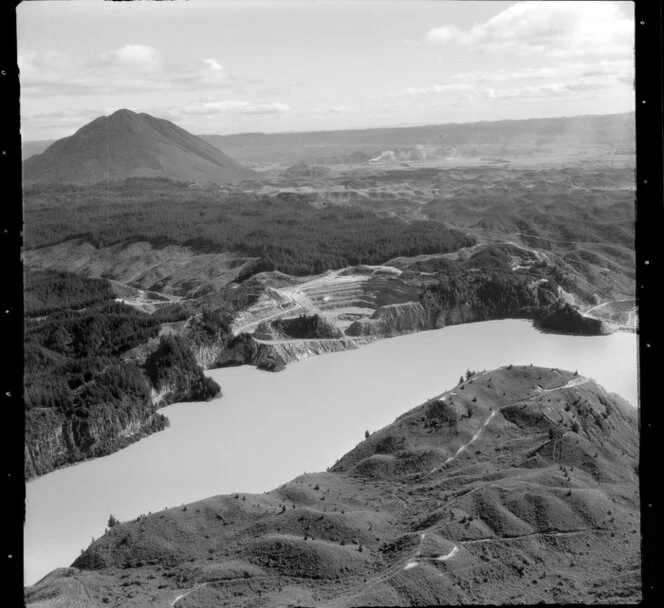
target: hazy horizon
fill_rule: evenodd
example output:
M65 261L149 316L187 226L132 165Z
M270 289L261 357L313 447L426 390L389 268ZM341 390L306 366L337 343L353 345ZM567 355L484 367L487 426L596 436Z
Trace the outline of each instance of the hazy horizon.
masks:
M462 121L399 125L383 125L367 127L320 129L282 131L245 131L226 133L199 132L193 134L197 136L224 136L228 137L246 135L281 135L300 134L329 133L347 131L353 131L419 128L434 127L452 125L508 122L546 120L603 116L617 116L625 114L635 114L634 110L622 112L575 114L545 117L537 117L525 119L513 118L475 121L471 122ZM23 139L23 143L36 143L42 141L55 141L73 135L91 121L87 121L86 123L59 138L31 139ZM125 108L118 108L118 110L128 110L138 114L147 113L137 109ZM112 113L106 113L92 119L98 118L110 115ZM159 115L154 118L164 118ZM170 121L178 124L175 120Z
M634 8L630 2L382 2L378 14L376 2L335 0L316 2L285 1L211 2L196 0L184 3L28 2L18 7L19 65L21 72L22 134L24 141L57 139L71 134L91 120L124 107L170 120L193 133L226 135L248 133L298 133L624 113L634 111L633 73Z

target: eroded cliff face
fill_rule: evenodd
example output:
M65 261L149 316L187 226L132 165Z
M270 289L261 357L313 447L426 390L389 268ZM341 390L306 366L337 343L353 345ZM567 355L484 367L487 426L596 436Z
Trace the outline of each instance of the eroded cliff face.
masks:
M478 310L467 304L462 303L439 311L427 310L418 302L381 306L370 318L353 322L346 330L347 336L371 336L376 338L396 336L401 334L433 329L439 329L446 326L494 319L494 316L482 310ZM518 316L529 316L527 312L519 311Z
M169 379L152 386L148 394L137 394L133 397L123 396L120 400L92 404L67 416L57 408L35 408L26 412L25 453L24 472L26 479L45 474L60 467L87 459L106 455L121 449L147 435L162 430L168 426L168 419L156 410L175 402L209 399L210 383L218 390L219 386L204 376L200 368L190 369L176 369ZM205 360L206 354L202 353L201 358Z
M431 320L421 304L417 302L409 302L405 303L380 306L370 318L354 322L346 329L346 334L350 336L368 336L385 337L432 328Z
M311 356L356 349L361 345L372 341L367 339L359 340L347 338L340 339L296 340L272 343L260 342L256 357L256 365L262 369L269 369L273 362L277 361L277 366L283 366L287 363Z
M417 301L380 306L371 317L355 321L347 327L344 338L316 339L291 339L276 332L265 324L259 325L254 334L239 334L225 346L199 346L195 348L195 354L200 365L206 368L248 364L270 371L279 371L288 363L309 356L357 348L363 344L382 338L431 329L438 329L446 326L495 319L490 309L478 309L466 303L462 303L443 309L427 309ZM539 319L548 314L548 309L531 306L521 306L505 316ZM605 325L584 320L583 331L589 333L603 333L607 331ZM579 323L558 324L556 325L568 333L578 333ZM574 320L581 316L569 313ZM561 315L555 314L556 320Z
M583 315L579 310L569 303L564 303L553 308L538 321L538 326L545 331L584 335L599 335L612 333L614 330L610 324L598 319Z
M217 360L217 366L222 367L249 364L267 371L279 371L284 368L286 364L310 356L355 349L373 340L373 337L353 338L268 341L260 340L249 334L240 334L233 339Z
M211 369L219 366L219 361L223 352L225 351L225 343L220 342L215 344L193 344L191 349L197 363L203 370Z
M24 472L26 480L50 471L60 464L68 461L69 447L72 443L71 438L66 438L65 434L70 430L64 423L64 418L53 410L44 408L40 410L33 410L26 413L26 435L24 449Z
M492 319L491 316L483 313L474 309L470 306L465 304L460 305L446 309L438 314L433 320L433 328L441 328L450 325L454 325Z
M446 326L481 321L493 320L497 318L489 309L478 309L466 303L461 303L441 310L425 309L419 302L401 303L379 307L371 317L353 322L346 330L346 335L356 338L360 336L378 338L431 329L438 329ZM552 331L571 334L596 335L611 333L616 329L611 324L585 316L574 306L560 301L551 307L523 306L510 311L509 317L514 318L519 317L535 319L539 327L546 331Z
M93 406L83 415L66 418L61 412L51 408L42 408L30 410L26 415L25 461L24 472L26 480L45 474L57 468L89 458L105 455L118 450L149 434L164 429L168 424L167 419L155 411L155 406L149 398L141 402L125 400L118 405L101 404L97 407Z
M168 404L168 397L174 392L174 387L170 384L166 384L158 390L153 387L150 392L150 398L154 407L162 407Z

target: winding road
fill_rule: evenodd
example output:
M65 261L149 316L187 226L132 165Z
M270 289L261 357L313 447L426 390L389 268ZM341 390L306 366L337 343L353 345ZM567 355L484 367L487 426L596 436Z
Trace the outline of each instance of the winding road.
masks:
M448 553L435 556L422 556L422 546L427 536L427 532L421 532L418 545L413 554L400 560L376 576L368 580L361 590L364 591L386 581L397 573L414 569L422 563L446 562L455 558L459 553L464 545L476 544L486 542L509 542L526 538L577 535L603 531L602 528L592 529L566 530L560 531L552 530L505 537L490 537L470 539L457 542ZM466 448L479 439L484 431L499 411L512 406L517 402L512 402L504 405L492 411L472 438L458 449L454 455L449 457L440 465L431 470L429 474L434 473L458 457ZM549 389L538 388L536 394L526 400L529 401L544 393L564 390L575 387L590 381L587 377L579 376L569 380L566 384ZM358 594L358 590L354 585L349 587L334 598L320 605L331 606L337 605L340 599L353 597ZM177 602L205 584L203 583L177 596L171 603L171 608L175 608ZM424 403L429 403L454 394L458 394L453 388ZM495 480L469 491L474 492L489 485L495 484L500 480ZM467 493L447 503L448 506L459 500L468 497ZM485 371L475 375L472 379L477 379L489 373ZM540 471L532 471L531 475Z

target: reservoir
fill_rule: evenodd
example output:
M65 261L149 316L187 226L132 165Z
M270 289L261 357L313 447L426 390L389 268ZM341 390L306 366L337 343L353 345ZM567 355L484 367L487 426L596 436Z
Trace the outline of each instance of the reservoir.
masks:
M637 406L637 334L621 332L606 336L586 337L540 333L526 320L505 320L460 325L383 340L354 350L313 357L291 364L280 373L263 372L248 366L212 370L207 373L222 386L223 397L209 402L176 404L161 410L170 419L170 427L114 454L50 473L26 484L25 583L31 585L54 568L70 565L84 547L103 534L110 513L121 521L218 494L235 492L258 493L270 490L304 472L322 471L364 439L365 430L375 431L422 402L453 387L468 369L479 371L509 364L530 364L571 370L593 379Z

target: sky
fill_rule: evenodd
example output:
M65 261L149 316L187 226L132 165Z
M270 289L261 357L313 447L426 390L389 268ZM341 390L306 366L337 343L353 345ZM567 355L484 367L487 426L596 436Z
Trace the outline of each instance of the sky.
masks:
M21 95L22 136L24 140L53 139L69 135L94 118L124 108L168 119L196 134L333 130L627 112L634 110L633 74L634 5L630 2L537 1L511 2L387 0L269 0L198 0L167 2L105 2L101 0L24 1L17 9Z

